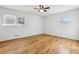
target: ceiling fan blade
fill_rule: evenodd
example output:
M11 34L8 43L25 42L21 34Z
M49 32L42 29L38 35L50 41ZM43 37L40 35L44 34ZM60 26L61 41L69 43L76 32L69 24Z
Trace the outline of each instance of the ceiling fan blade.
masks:
M42 8L42 5L39 5L39 8Z
M43 8L44 8L43 4L42 7Z
M50 7L46 7L43 9L50 9Z
M47 10L44 10L44 12L47 12Z
M39 5L40 8L42 5Z

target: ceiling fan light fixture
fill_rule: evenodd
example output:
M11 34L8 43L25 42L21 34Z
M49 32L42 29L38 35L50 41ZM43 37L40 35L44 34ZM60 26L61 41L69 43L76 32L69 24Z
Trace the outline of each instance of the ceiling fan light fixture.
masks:
M40 9L39 12L44 12L44 10L42 9Z

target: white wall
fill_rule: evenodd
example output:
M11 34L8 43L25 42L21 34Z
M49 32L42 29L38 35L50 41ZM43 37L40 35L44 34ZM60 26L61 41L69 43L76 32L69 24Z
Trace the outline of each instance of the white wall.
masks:
M0 8L0 41L9 40L10 39L17 38L14 36L19 35L18 37L23 37L39 34L44 33L58 36L70 38L74 39L78 39L79 37L79 19L78 14L79 16L79 10L78 9L76 10L68 11L52 15L51 15L44 17L39 16L34 14L22 12L20 11L7 9L5 8ZM4 14L10 14L18 16L25 16L25 25L22 27L18 26L20 27L15 26L17 27L6 27L2 26L3 18ZM72 20L71 21L69 25L65 25L65 26L60 25L60 20L61 16L70 16Z
M79 39L79 29L78 31L79 27L79 15L78 17L79 13L79 10L77 9L69 11L68 11L56 14L52 15L51 15L44 17L44 33L54 35L68 38L75 39ZM71 22L69 24L65 25L61 25L60 20L62 16L67 16L71 17Z
M34 35L39 34L43 32L42 21L42 17L40 16L38 16L34 14L21 12L22 11L17 11L4 8L0 8L0 41L2 41L15 38L16 35L20 35L17 37L21 37ZM21 26L17 27L18 26L14 27L4 27L2 26L3 18L4 14L9 14L19 16L25 16L25 24L22 28Z

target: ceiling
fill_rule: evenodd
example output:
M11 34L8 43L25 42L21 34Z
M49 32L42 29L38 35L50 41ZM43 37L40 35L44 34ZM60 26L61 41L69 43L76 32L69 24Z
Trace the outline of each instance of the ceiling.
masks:
M47 11L49 12L45 12L41 13L34 9L35 8L39 7L37 6L39 5L0 5L0 7L12 9L21 11L26 12L34 13L35 14L44 16L52 14L56 14L57 13L66 11L74 9L79 8L79 5L46 5L50 7L51 8Z

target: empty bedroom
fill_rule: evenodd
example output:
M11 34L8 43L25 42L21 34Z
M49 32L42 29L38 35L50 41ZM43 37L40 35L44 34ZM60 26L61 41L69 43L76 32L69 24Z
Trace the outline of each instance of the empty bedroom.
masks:
M0 54L79 54L79 5L0 5Z

